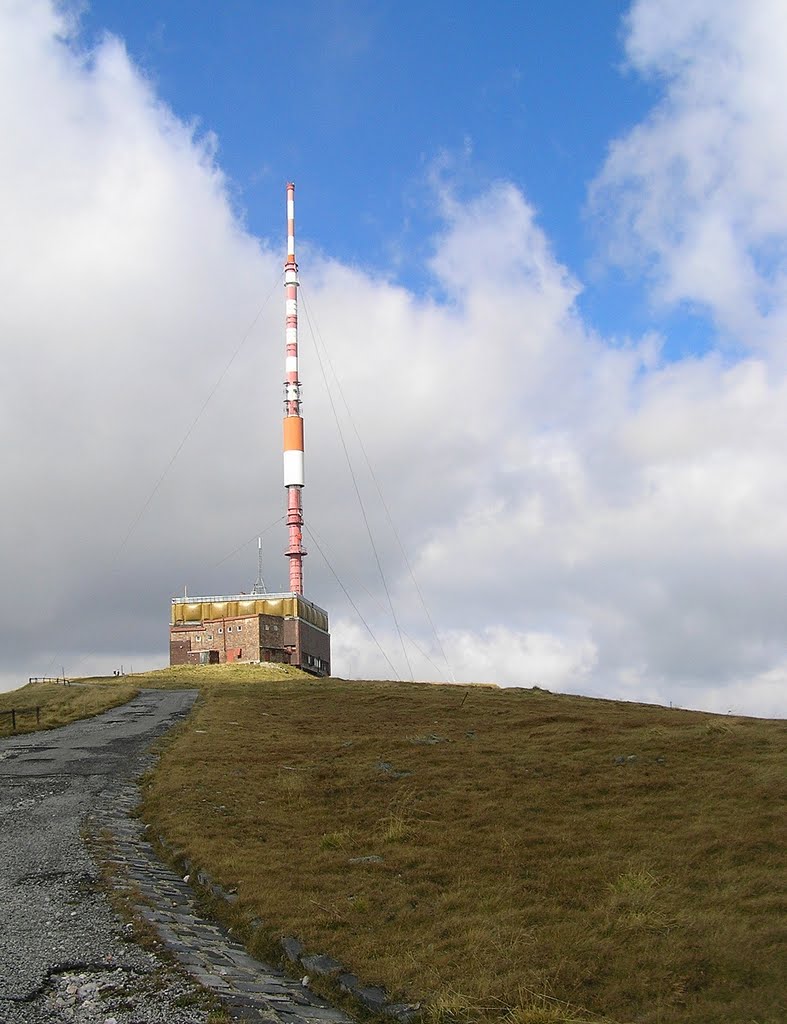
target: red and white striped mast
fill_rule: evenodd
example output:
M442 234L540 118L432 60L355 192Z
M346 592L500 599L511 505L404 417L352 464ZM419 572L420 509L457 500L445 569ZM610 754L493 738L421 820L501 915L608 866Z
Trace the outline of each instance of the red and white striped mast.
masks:
M286 554L289 560L290 593L303 594L303 558L306 554L302 545L303 516L301 491L304 485L304 437L298 365L298 322L297 309L298 271L295 255L294 183L288 183L286 187L287 197L287 255L284 272L286 303L285 329L286 345L286 379L284 383L284 451L283 456L284 482L287 493L287 522L289 534L289 546Z

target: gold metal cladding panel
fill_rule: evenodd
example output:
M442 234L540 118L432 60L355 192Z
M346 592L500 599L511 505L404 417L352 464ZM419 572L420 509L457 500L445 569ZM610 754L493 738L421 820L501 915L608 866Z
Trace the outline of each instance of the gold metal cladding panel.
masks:
M271 598L259 597L246 600L238 600L179 603L171 605L171 621L173 625L256 614L265 614L283 617L298 617L323 630L328 630L328 617L322 612L298 597Z
M173 621L192 622L198 622L202 620L202 603L191 603L177 606L177 613L176 613L176 606L173 606Z

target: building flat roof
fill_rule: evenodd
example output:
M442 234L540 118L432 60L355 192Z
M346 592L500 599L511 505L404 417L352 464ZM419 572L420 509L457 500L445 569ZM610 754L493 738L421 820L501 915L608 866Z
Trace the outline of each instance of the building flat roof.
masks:
M328 631L328 615L326 611L302 595L289 592L273 594L249 594L184 597L171 599L171 624L175 626L184 623L217 619L227 617L240 617L250 614L269 614L303 619L323 631Z
M300 594L292 592L283 592L279 593L265 593L261 594L251 593L244 593L232 595L218 595L178 597L170 599L172 604L187 604L215 602L244 601L258 599L271 599L294 598L305 601L314 607L319 608L314 602Z

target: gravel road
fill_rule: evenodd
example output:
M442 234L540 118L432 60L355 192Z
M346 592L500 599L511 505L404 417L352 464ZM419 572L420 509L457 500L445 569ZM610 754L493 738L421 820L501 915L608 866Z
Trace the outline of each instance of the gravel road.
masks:
M79 836L89 809L139 773L152 740L187 715L197 691L146 691L127 705L57 730L0 740L0 986L0 1021L4 1024L40 1024L64 1021L88 1024L199 1024L209 1019L205 1001L190 979L152 953L129 941L128 928L113 912L99 885L99 871Z

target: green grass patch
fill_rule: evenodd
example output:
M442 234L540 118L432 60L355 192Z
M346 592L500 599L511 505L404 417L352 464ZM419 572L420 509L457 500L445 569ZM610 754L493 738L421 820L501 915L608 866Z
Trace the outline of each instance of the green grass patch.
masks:
M783 1019L784 767L786 724L549 694L545 691L321 680L278 672L282 679L265 678L258 667L224 666L168 670L167 685L200 685L202 692L194 713L168 747L144 793L144 817L239 898L232 912L262 919L271 935L297 934L311 951L330 953L369 983L383 984L396 998L424 1001L429 1021L516 1024L610 1020L643 1024L774 1024Z
M136 682L123 677L93 684L80 685L46 684L28 684L14 691L0 693L0 712L15 709L19 712L16 717L16 733L27 733L41 729L49 729L68 724L76 720L90 717L129 701L140 691ZM0 713L0 736L12 735L12 720L10 715ZM35 706L40 707L40 723L36 721Z

